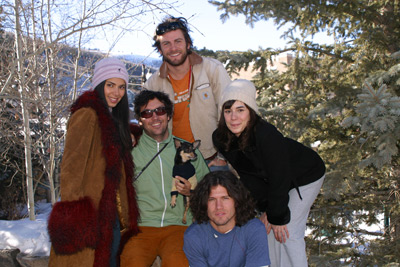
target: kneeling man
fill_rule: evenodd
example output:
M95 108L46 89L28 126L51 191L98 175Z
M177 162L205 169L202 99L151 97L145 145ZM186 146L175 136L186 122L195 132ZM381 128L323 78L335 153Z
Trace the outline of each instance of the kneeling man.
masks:
M184 235L184 251L189 261L190 267L205 266L238 266L255 267L266 266L270 264L268 249L268 240L266 230L264 225L260 220L255 218L255 212L254 203L249 193L237 177L228 171L217 171L207 174L199 183L191 196L190 205L195 223L190 226L186 231Z

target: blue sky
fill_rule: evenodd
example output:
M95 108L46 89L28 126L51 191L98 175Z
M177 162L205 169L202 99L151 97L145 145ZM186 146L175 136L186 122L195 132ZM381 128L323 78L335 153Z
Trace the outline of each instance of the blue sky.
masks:
M217 12L216 6L209 4L207 0L187 0L185 1L174 2L179 4L174 5L176 9L169 12L175 16L182 16L188 19L192 31L191 36L196 47L200 49L204 47L208 49L215 50L244 51L251 49L257 50L260 48L265 49L269 47L276 48L284 48L286 41L280 37L285 29L278 30L272 20L268 21L260 21L256 23L253 28L245 24L245 16L232 16L223 23L220 19L221 12ZM149 15L144 18L149 21L144 23L143 31L126 34L117 44L112 51L113 53L136 54L145 56L158 57L158 53L156 53L152 47L152 35L156 26L162 19L166 15L162 14L156 14L156 18ZM97 46L100 50L108 50L109 46L104 40L102 43L96 42Z

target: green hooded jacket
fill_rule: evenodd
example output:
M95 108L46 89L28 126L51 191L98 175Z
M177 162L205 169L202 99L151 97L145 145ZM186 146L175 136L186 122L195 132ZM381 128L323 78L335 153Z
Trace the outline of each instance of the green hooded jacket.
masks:
M182 223L182 219L184 211L183 195L178 195L176 207L172 208L170 205L171 201L171 191L173 179L172 174L176 150L172 134L169 131L169 137L165 140L159 143L144 132L137 145L132 152L135 168L135 174L138 174L157 152L167 143L167 147L159 154L145 170L134 183L136 189L138 206L139 206L140 218L139 226L162 227L173 225L180 225L187 226L192 223L192 215L189 210L186 225ZM197 181L200 181L209 171L204 159L199 151L196 149L197 160L191 162L195 168Z

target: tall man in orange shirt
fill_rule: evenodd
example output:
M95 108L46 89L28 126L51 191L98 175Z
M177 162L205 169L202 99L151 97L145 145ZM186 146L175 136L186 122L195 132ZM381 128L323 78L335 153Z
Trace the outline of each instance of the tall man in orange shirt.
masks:
M218 156L218 154L212 142L212 132L217 128L218 116L218 108L220 97L222 92L231 80L223 65L217 60L210 58L200 56L192 51L193 44L189 34L189 30L186 19L181 17L179 18L169 17L157 26L153 39L154 43L153 45L163 57L163 62L159 70L148 79L144 86L148 90L161 91L167 93L174 104L174 114L172 120L172 133L176 136L188 141L201 140L200 151L207 162L211 170L226 169L227 165L226 161Z

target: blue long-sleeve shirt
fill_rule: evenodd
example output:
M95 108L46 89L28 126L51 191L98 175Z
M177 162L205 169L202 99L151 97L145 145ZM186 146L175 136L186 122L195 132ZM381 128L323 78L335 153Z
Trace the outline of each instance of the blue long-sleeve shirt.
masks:
M218 267L222 266L233 267L257 267L270 265L270 261L268 247L268 240L266 230L264 224L258 219L252 219L244 225L240 227L236 226L228 233L222 234L217 231L208 223L199 224L195 223L190 226L186 231L184 237L184 251L191 267L213 266Z

